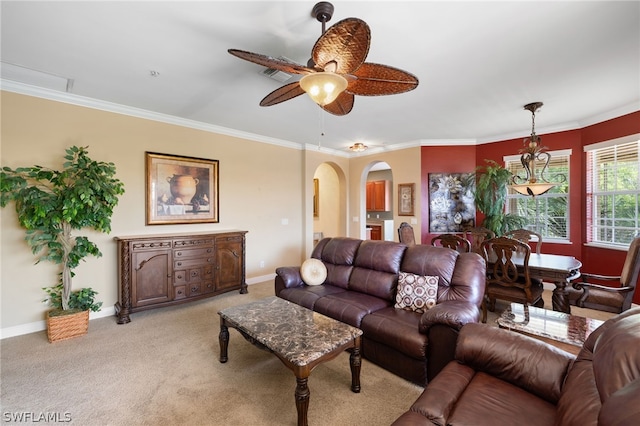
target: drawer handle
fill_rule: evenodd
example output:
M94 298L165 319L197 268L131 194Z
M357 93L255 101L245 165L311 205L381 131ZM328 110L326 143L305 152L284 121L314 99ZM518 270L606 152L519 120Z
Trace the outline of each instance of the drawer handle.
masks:
M180 290L176 293L179 295L183 294L183 292L184 291Z
M180 275L177 275L177 277L178 279L182 279L182 275L178 274Z
M182 266L182 262L177 262L178 267L179 266Z

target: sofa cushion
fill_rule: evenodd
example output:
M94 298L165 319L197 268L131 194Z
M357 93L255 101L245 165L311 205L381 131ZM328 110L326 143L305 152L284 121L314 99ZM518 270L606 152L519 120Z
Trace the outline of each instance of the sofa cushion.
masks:
M282 298L307 308L313 310L316 301L322 297L332 294L346 292L347 290L343 288L327 284L320 286L305 286L293 288L286 288L280 291L281 292L277 295Z
M550 425L554 423L556 411L555 405L526 391L519 387L488 374L481 372L476 372L471 381L464 391L463 397L458 400L450 416L447 420L447 424L454 425L483 425L510 424L525 424L529 426L540 425Z
M406 248L403 244L389 241L376 241L368 240L362 242L359 248L354 261L354 269L349 280L349 289L378 297L390 302L394 302L399 270L403 254Z
M389 307L391 303L380 298L373 296L353 291L343 291L345 292L335 293L321 298L316 301L313 309L317 312L323 314L340 321L359 328L363 317L366 315L383 308Z
M435 305L437 301L438 281L439 276L424 276L400 271L397 289L395 308L412 310L416 312L422 313Z
M312 256L318 258L323 261L327 269L327 278L324 283L347 289L349 285L349 280L353 270L353 265L355 257L362 240L344 237L336 237L323 240L318 244L321 248L313 251Z
M417 332L421 314L408 310L403 310L392 307L388 307L374 312L365 316L362 320L360 327L367 338L374 341L383 343L407 355L417 359L426 358L427 336Z

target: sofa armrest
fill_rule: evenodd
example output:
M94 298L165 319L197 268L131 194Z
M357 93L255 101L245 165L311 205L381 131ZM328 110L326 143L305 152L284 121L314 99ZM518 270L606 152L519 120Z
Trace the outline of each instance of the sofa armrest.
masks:
M458 338L455 354L456 359L478 371L482 371L513 384L557 405L565 377L575 357L569 353L543 342L530 337L518 334L512 331L492 327L485 324L470 323L461 328Z
M475 373L470 367L461 364L456 361L452 361L435 377L429 381L428 385L406 413L394 422L392 426L420 424L427 424L426 419L428 419L429 423L443 426L447 425L448 419L460 397L471 381Z
M277 295L286 288L290 288L299 287L304 285L300 272L300 266L289 266L287 267L278 267L275 272L276 272L275 283L275 295Z
M460 330L464 324L478 322L480 318L480 308L471 302L455 300L457 301L446 301L437 304L422 314L419 326L419 331L424 334L428 334L429 328L434 325L446 325L456 330Z

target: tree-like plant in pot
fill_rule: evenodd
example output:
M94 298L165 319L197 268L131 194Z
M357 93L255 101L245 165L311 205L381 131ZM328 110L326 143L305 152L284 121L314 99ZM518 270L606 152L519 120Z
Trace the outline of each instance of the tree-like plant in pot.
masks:
M486 166L479 166L476 170L476 187L474 195L477 209L485 215L481 226L491 230L497 235L501 235L511 230L521 228L526 225L526 218L512 213L505 213L505 207L507 199L509 185L512 183L512 173L506 168L494 161L485 159Z
M11 168L3 167L0 173L0 208L14 201L19 224L26 230L25 239L39 261L49 261L59 265L58 283L54 286L44 288L49 303L54 309L46 313L49 341L60 340L85 334L88 326L89 311L98 311L103 302L95 302L96 292L89 287L73 291L72 286L73 271L89 254L98 257L102 255L98 247L85 236L73 236L72 231L87 229L108 233L111 229L111 217L118 202L118 196L124 194L124 184L115 177L116 169L113 163L95 161L88 157L88 147L71 146L66 151L62 170L54 170L40 166Z

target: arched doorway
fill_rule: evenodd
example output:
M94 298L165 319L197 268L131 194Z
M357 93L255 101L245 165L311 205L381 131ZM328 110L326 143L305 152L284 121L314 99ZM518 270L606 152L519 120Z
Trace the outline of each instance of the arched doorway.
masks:
M336 163L326 162L319 165L314 172L314 194L313 225L314 243L321 237L347 236L346 178L344 172Z
M390 165L383 161L374 161L365 167L363 171L363 179L362 186L364 187L363 208L364 213L361 221L364 225L364 235L361 237L367 239L392 241L396 240L394 222L393 177L393 173Z

